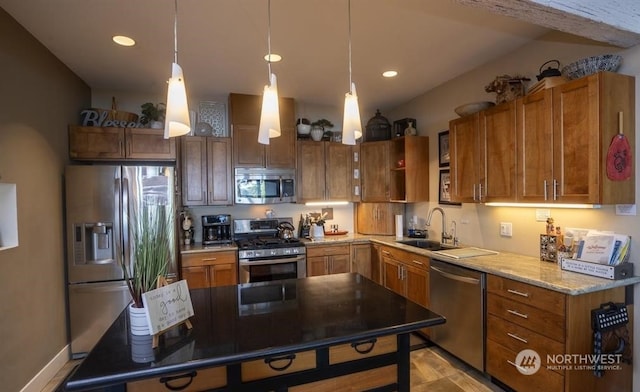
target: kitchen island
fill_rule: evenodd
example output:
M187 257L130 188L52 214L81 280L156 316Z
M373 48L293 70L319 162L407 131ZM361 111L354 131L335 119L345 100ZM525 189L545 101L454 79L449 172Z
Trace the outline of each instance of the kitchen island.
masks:
M131 336L125 310L66 382L66 390L70 391L109 388L114 391L150 391L160 383L176 388L189 384L190 390L231 390L235 391L276 390L337 390L347 385L355 390L367 389L409 391L409 334L415 330L444 323L444 318L394 293L358 274L344 274L190 290L195 314L191 319L194 328L177 327L162 336L158 349L150 350L151 338Z

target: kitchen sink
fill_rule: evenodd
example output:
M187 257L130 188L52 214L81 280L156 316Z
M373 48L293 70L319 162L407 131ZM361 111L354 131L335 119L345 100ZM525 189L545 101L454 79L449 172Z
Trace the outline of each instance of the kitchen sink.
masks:
M398 243L432 251L436 251L444 249L457 249L458 247L446 244L443 244L437 241L421 239L410 240L398 241Z

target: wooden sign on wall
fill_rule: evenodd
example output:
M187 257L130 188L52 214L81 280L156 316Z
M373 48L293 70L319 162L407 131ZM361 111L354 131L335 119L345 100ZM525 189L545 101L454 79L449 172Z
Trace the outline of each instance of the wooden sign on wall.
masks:
M152 335L160 333L174 326L182 323L188 320L188 318L194 315L193 307L190 296L186 280L181 280L174 283L143 293L142 297L148 320L150 332Z

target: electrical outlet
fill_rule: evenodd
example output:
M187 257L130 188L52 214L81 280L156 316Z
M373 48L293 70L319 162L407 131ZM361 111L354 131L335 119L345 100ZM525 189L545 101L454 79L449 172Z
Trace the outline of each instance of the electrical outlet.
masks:
M500 235L506 237L512 237L512 223L508 222L501 222L500 225Z

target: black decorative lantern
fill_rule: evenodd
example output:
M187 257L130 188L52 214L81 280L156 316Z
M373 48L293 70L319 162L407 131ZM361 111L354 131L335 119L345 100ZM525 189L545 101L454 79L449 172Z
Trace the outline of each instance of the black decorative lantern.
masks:
M388 119L381 115L380 111L376 109L376 115L367 122L365 136L364 141L372 141L387 140L391 139L391 131L392 127Z

